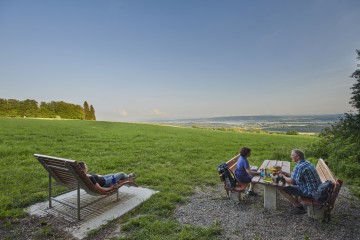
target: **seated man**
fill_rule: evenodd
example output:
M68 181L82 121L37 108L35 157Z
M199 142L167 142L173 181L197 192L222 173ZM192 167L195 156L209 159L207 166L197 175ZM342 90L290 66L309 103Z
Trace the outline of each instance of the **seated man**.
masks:
M113 174L103 175L105 176L94 174L90 174L88 173L88 169L86 163L82 162L79 162L79 164L82 169L86 174L95 186L96 189L101 191L110 192L119 186L117 185L120 180L132 180L135 178L135 174L133 173L128 174L128 175L122 172L120 172Z
M310 162L306 160L303 152L298 149L294 149L291 154L291 158L296 164L291 174L285 172L281 172L284 176L286 182L292 185L285 187L279 189L281 194L291 202L295 208L294 211L295 214L305 214L306 211L299 201L299 197L312 197L312 191L317 189L321 182L320 178L314 166Z

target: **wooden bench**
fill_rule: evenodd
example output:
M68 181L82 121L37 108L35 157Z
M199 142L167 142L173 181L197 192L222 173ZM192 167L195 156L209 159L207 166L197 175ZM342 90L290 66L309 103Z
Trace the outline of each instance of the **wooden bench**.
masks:
M334 186L332 194L330 198L323 207L319 203L315 202L312 198L301 197L300 202L307 207L307 212L308 216L317 219L321 220L324 222L330 222L330 214L334 207L335 203L337 197L343 182L342 180L336 178L329 168L326 163L323 159L319 159L319 160L316 166L317 173L318 173L322 182L329 180L334 183Z
M245 190L248 185L248 183L242 183L238 181L235 188L232 189L232 188L227 187L222 177L222 174L219 175L221 181L224 182L224 188L228 197L236 201L240 201L241 199L241 193L244 192L245 192ZM228 161L226 163L227 167L234 173L235 173L237 163L238 157L239 159L240 154L237 155Z
M48 188L49 186L48 192L49 208L52 208L52 201L55 201L59 203L67 206L73 209L77 209L77 219L81 220L80 214L80 210L93 204L104 198L112 195L117 193L117 200L119 199L118 188L119 188L125 185L130 185L137 186L133 180L121 180L118 185L118 187L112 191L108 192L97 190L94 185L78 163L77 161L38 154L33 154L37 159L48 172ZM62 186L67 188L71 191L77 189L77 204L71 204L67 202L57 199L56 196L52 197L52 178L55 179L56 183ZM80 196L80 189L83 189L88 194L96 196L103 196L85 205L81 205Z

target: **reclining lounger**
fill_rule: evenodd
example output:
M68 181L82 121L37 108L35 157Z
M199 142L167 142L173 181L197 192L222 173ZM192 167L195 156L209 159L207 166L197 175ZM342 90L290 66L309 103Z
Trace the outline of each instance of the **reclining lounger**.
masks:
M82 170L80 166L77 161L38 154L33 154L47 171L49 176L48 185L49 187L48 192L49 208L52 208L52 200L69 207L77 210L77 218L80 222L81 219L80 214L80 210L99 201L103 199L114 194L117 194L117 201L119 198L118 188L117 188L110 192L100 191L96 189L94 185L91 181ZM57 183L58 184L67 188L71 191L77 188L77 205L59 200L52 196L52 182L51 178L54 178ZM80 194L80 188L86 191L86 193L91 195L98 196L103 196L105 197L100 197L94 201L82 206L81 207ZM119 183L119 188L125 185L130 185L137 186L133 180L121 180Z

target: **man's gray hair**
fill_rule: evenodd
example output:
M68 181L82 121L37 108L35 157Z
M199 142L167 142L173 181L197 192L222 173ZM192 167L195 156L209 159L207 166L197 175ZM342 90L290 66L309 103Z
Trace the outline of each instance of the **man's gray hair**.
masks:
M300 160L304 160L305 159L305 155L303 151L299 149L293 149L292 152L293 153L297 155L298 157L299 155Z

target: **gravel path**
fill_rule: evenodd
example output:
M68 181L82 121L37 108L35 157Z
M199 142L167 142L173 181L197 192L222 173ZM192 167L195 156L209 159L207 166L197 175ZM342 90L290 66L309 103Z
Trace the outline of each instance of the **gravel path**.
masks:
M313 240L317 239L321 240L326 239L342 240L347 239L360 239L360 211L359 200L350 193L347 186L343 185L338 196L336 203L331 215L331 221L325 224L310 218L306 215L295 215L291 213L292 208L291 204L280 195L278 202L278 210L274 211L266 211L263 207L263 187L259 185L257 190L259 197L243 197L240 203L228 199L222 185L220 184L214 187L208 187L204 189L196 189L196 193L190 197L187 203L178 207L175 212L175 216L180 223L201 226L210 226L214 224L218 224L223 228L221 239L309 239Z
M263 190L262 186L258 186L257 192L261 195L257 197L244 197L240 203L228 199L222 185L219 184L214 187L200 188L196 189L195 194L191 196L186 204L179 205L175 212L175 216L181 224L185 224L201 226L212 226L215 224L219 226L223 229L220 239L237 240L246 239L269 240L287 239L316 240L333 240L360 239L360 200L351 195L346 184L342 186L333 211L331 221L326 224L308 218L307 215L295 215L291 213L292 206L288 201L279 196L278 206L278 210L274 211L265 211L263 207ZM69 224L58 218L50 216L42 217L31 216L21 219L15 219L11 220L11 228L5 226L10 223L0 222L0 239L74 239L66 232L62 228ZM121 231L119 228L121 224L121 218L100 231L93 239L115 239L121 235Z

